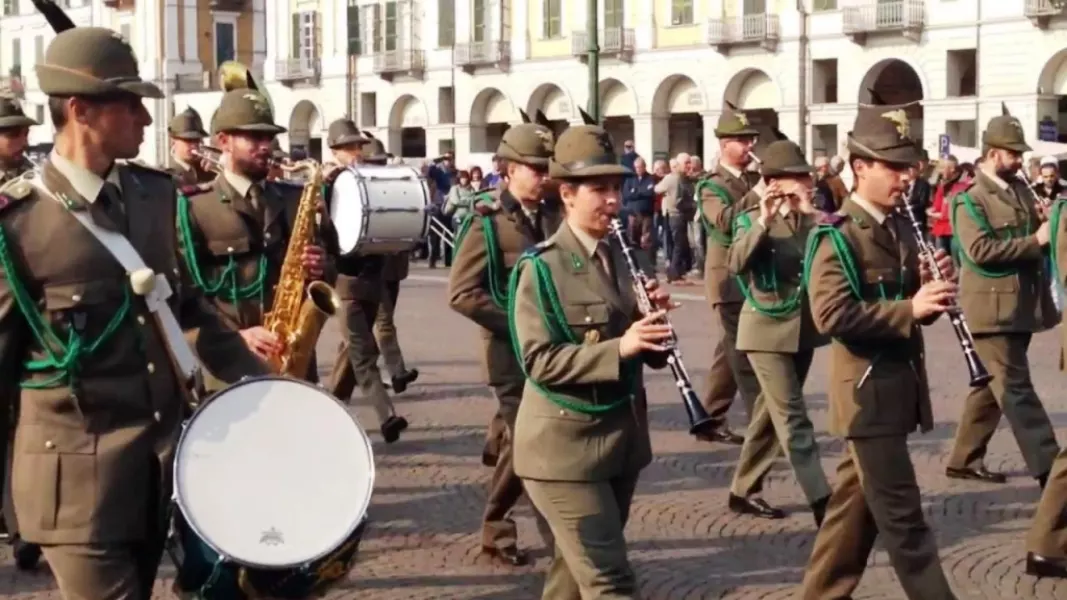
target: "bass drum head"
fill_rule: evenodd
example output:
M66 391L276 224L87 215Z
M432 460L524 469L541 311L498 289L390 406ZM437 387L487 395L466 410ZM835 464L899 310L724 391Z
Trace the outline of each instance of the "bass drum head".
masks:
M212 549L230 560L246 566L284 569L309 563L339 548L364 520L374 486L374 461L369 438L343 405L320 388L298 380L276 377L245 380L213 396L191 417L179 441L175 463L175 498L190 528Z
M365 186L352 168L346 168L336 178L333 184L330 199L330 216L337 232L339 247L343 255L354 251L363 237L366 233L369 216L367 204L368 200Z

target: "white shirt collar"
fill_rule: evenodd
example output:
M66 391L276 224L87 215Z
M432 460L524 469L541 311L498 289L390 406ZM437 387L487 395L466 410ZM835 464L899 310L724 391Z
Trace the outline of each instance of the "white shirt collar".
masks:
M858 193L853 192L850 199L866 211L879 225L883 225L887 217L887 212L879 207L871 203L862 197Z
M576 238L586 252L588 258L589 258L595 255L599 241L586 232L575 226L571 226L569 225Z
M250 188L253 186L253 182L249 179L226 168L224 175L229 183L242 198L246 197Z
M49 161L63 177L67 179L73 189L87 201L91 203L95 202L101 190L105 184L105 179L63 157L54 150L50 153ZM113 164L106 178L106 182L115 185L121 193L121 183L117 166Z

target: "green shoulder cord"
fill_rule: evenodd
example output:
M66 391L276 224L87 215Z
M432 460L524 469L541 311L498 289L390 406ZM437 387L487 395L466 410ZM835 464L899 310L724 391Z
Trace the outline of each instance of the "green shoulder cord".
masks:
M742 275L734 275L735 279L743 295L755 311L766 316L777 319L784 319L793 315L800 308L805 287L803 276L795 291L787 298L766 306L756 299ZM779 286L777 269L772 260L769 265L756 265L751 270L756 288L766 292L778 293ZM742 213L735 219L734 232L734 241L752 227L752 221L749 213Z
M703 189L708 188L720 199L725 206L730 206L733 202L729 193L725 188L709 178L705 178L697 183L694 193L701 222L709 239L727 249L731 243L731 236L729 232L720 232L715 227L707 218L703 211L701 199Z
M633 361L624 362L621 379L622 383L632 390L629 394L609 404L593 404L572 402L548 390L532 378L527 371L516 329L516 296L521 268L528 262L533 271L537 304L545 327L554 343L578 345L582 344L566 320L552 276L550 268L536 253L528 252L522 255L511 272L508 289L508 311L510 335L514 352L526 380L548 399L561 408L584 415L601 415L612 411L632 401L633 397L633 389L640 364Z
M265 253L261 255L258 262L256 275L251 283L245 286L240 286L237 280L237 265L235 257L231 254L228 258L228 263L216 281L208 282L200 268L195 246L191 222L189 200L185 194L179 194L177 207L180 242L184 261L195 285L200 289L205 296L218 298L236 305L241 301L257 298L262 306L265 299L265 286L267 270L267 259Z
M1058 233L1064 207L1067 203L1067 199L1056 199L1051 206L1049 217L1049 255L1050 269L1053 279L1057 286L1061 285L1060 274L1058 262Z
M822 239L827 238L841 266L848 285L854 297L861 302L865 300L862 294L862 285L858 267L852 250L844 236L835 226L828 224L820 224L809 235L805 251L803 280L806 287L811 281L811 272L814 256ZM898 292L892 300L901 300L904 296L904 270L902 265L898 278ZM890 300L887 295L884 281L878 283L880 300Z
M473 207L482 202L493 202L490 193L482 192L473 198L470 213L462 221L454 237L454 248L458 251L463 240L469 232L474 219L479 217L483 228L487 259L487 275L489 292L493 303L502 310L506 310L508 305L506 292L502 287L505 279L501 276L503 269L503 258L496 237L492 217L478 214Z
M48 389L65 385L74 386L83 359L93 354L112 337L130 314L131 296L129 285L124 286L124 299L119 309L96 339L87 343L73 327L68 329L66 342L62 341L52 326L39 311L35 302L17 273L5 232L0 227L0 265L4 270L4 277L9 284L17 306L27 322L36 341L46 355L43 359L27 361L24 366L30 373L57 372L52 376L40 381L21 381L20 386L26 389Z
M986 278L1001 278L1018 274L1018 269L1009 267L1002 270L987 269L977 264L969 257L965 248L959 237L956 219L958 208L962 205L971 219L975 222L983 233L1002 241L1006 241L1016 238L1017 231L1007 231L1005 237L1000 237L986 218L978 212L970 195L964 191L952 197L952 206L950 214L950 221L953 230L952 239L957 249L961 263L965 265L971 270ZM1032 224L1028 211L1026 223L1020 237L1030 236Z

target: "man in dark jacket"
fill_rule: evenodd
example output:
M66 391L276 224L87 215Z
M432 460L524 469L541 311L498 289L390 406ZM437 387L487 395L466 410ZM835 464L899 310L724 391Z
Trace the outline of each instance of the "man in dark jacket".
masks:
M646 250L651 249L653 232L652 228L655 202L655 177L647 171L645 160L639 157L633 163L634 175L624 180L623 197L623 208L629 216L628 233L632 246Z

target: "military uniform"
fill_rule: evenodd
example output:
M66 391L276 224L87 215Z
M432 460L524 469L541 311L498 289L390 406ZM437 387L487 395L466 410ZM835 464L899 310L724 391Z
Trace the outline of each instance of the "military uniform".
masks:
M202 120L198 112L190 107L173 117L168 126L169 135L173 139L199 143L208 136L203 127ZM175 155L174 159L175 165L169 170L177 180L180 186L194 186L211 182L215 179L216 173L205 169L201 166L200 161L187 162L179 159Z
M738 321L737 350L746 354L760 384L761 392L755 403L731 489L730 500L735 510L747 512L742 501L761 488L763 480L783 448L819 524L821 523L831 490L821 464L813 427L806 410L803 387L816 349L829 341L815 329L803 283L806 243L817 217L786 204L764 224L758 206L737 217L728 258L729 270L738 276L745 302ZM788 141L778 141L768 146L761 169L765 181L810 175L812 170L798 145ZM769 508L761 499L751 499L758 509ZM779 510L768 516L782 515Z
M174 229L176 203L158 201L177 195L170 175L134 166L114 165L104 179L54 152L34 180L16 180L0 191L0 265L0 361L12 391L19 386L21 410L14 443L13 492L23 538L41 544L62 595L69 600L149 599L163 547L173 454L187 408L184 376L171 359L183 338L168 337L145 297L167 285L172 292L158 312L172 311L183 328L199 330L197 350L202 361L227 381L268 372L184 277ZM164 97L157 87L140 79L132 48L106 28L75 28L57 34L36 67L41 90L49 96ZM122 233L146 265L131 277L94 231ZM56 240L62 240L62 251L56 252Z
M26 116L17 101L13 98L0 96L0 136L13 132L27 129L40 124ZM34 169L32 164L23 154L19 156L0 157L0 186L28 171Z
M1002 414L1008 419L1030 473L1043 484L1059 449L1049 417L1031 382L1027 352L1033 334L1052 328L1059 319L1050 290L1050 280L1043 247L1034 233L1042 222L1027 184L1012 175L1007 181L980 169L970 186L954 198L952 213L954 238L960 250L962 269L960 281L960 303L975 340L975 349L994 379L985 387L972 390L967 398L947 467L948 476L1003 482L1004 475L986 470L982 460ZM1028 150L1019 121L1007 114L992 118L983 137L984 145L1022 153Z
M417 369L407 369L398 339L394 318L401 282L408 277L410 262L410 252L385 255L382 273L383 287L381 302L378 308L373 328L373 332L382 355L393 388L396 393L402 393L409 384L417 380L419 374Z
M703 402L708 413L714 420L712 427L702 433L710 439L740 444L742 439L726 429L726 414L739 390L749 416L759 392L759 384L745 356L736 350L736 340L738 320L744 298L734 278L729 272L727 263L734 219L751 206L751 196L746 203L746 196L759 182L759 174L748 171L739 171L720 163L711 173L697 184L697 193L700 204L699 218L705 231L707 242L704 271L706 291L710 304L718 316L721 333L714 350ZM731 109L723 112L715 131L717 138L755 138L759 132L751 126L743 112Z
M509 513L523 493L522 481L515 475L511 440L514 436L515 419L523 393L525 377L514 352L507 310L506 285L512 270L522 253L556 231L562 219L559 204L542 200L536 204L522 203L503 184L498 188L474 200L481 206L464 221L457 234L455 256L449 282L449 296L452 309L480 325L483 342L483 361L486 378L498 402L498 410L490 426L485 455L494 468L483 518L482 545L485 551L514 564L525 563L526 557L516 548L517 532ZM525 123L508 129L498 148L497 155L510 161L546 170L552 153L554 139L550 130L541 125ZM550 541L551 535L546 526L541 526L542 534Z
M555 559L547 574L543 599L611 598L638 598L637 580L628 560L624 530L639 474L652 458L641 362L660 369L667 363L663 353L646 353L641 360L621 360L619 339L639 315L628 270L620 258L620 249L566 223L553 236L525 255L516 268L508 294L513 304L510 314L519 361L527 377L514 431L514 468L535 506L548 521L555 539ZM619 165L609 135L598 126L576 126L564 131L557 141L549 169L550 177L567 181L587 177L622 177L629 172ZM545 292L554 286L556 294Z
M387 443L395 442L408 424L406 419L396 415L393 404L385 387L377 363L381 353L373 329L380 308L385 287L383 276L385 261L383 256L355 256L338 257L337 287L342 303L340 314L342 330L348 332L340 342L330 379L330 391L337 397L348 401L358 383L364 397L369 400L377 415L383 437ZM370 152L361 159L367 163L384 164L386 159L384 148L381 143L364 137L350 120L342 119L331 124L328 133L327 144L332 148L355 145L370 146ZM326 199L331 196L328 185Z
M924 520L920 493L907 445L907 436L917 428L928 432L933 424L920 325L930 325L937 317L915 319L911 299L921 286L919 249L910 229L891 209L860 196L862 184L827 224L816 229L807 290L816 329L833 338L829 386L830 432L846 438L846 454L839 466L826 517L816 537L800 596L806 600L848 599L857 588L877 537L881 539L907 598L914 600L947 600L955 598L939 562L934 535ZM879 162L901 173L920 158L915 144L908 136L908 117L901 107L861 106L847 143L851 156Z
M186 264L196 285L211 299L222 318L234 329L242 330L263 324L265 315L271 308L303 190L302 186L279 182L255 182L227 168L209 189L197 189L198 194L181 196L179 203L178 228ZM225 93L215 117L215 132L251 132L280 133L286 130L274 124L272 111L263 96L249 89L238 89ZM326 248L336 247L335 231L324 216L317 227ZM313 358L305 378L313 383L318 381L317 364ZM214 390L223 387L216 377L207 376L207 388ZM326 267L325 281L332 283L334 277L331 266Z

